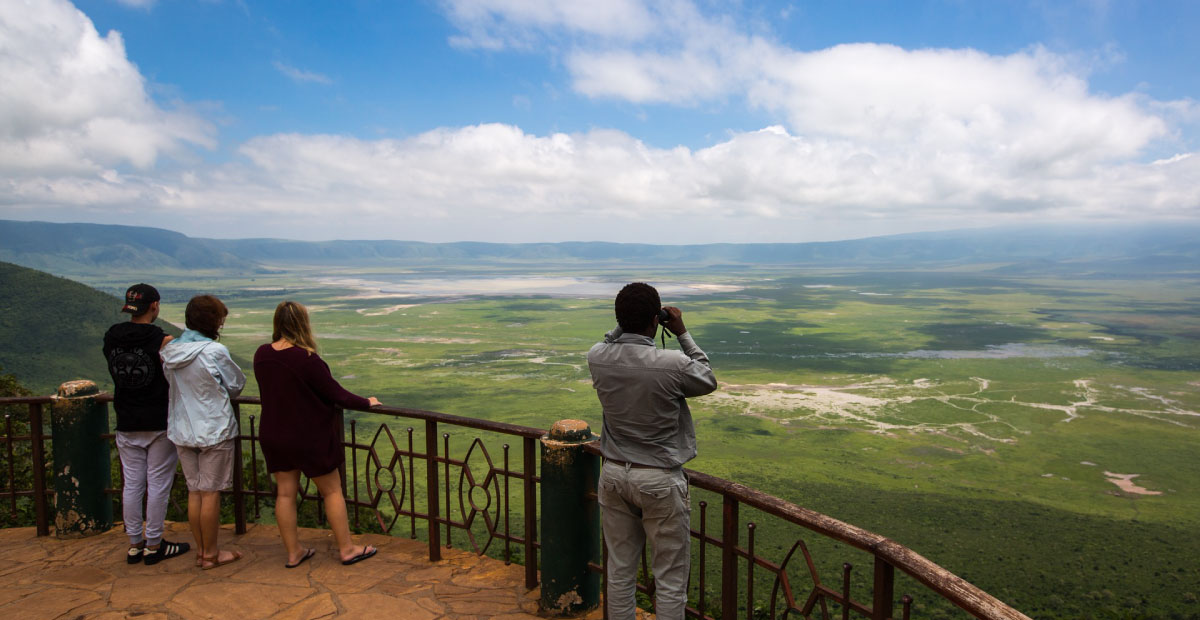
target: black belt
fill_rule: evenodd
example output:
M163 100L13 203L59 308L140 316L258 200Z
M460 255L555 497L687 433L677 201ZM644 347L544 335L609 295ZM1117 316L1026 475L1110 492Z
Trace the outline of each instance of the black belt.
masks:
M637 463L632 463L610 458L605 458L605 463L610 463L623 466L628 466L633 468L654 469L668 469L660 466L648 465Z

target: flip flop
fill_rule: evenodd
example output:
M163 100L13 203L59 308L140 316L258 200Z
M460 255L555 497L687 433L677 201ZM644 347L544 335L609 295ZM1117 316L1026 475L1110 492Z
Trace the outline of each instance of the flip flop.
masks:
M224 561L220 561L220 550L217 555L203 558L204 565L201 566L202 570L209 570L235 562L243 558L241 551L231 551L232 558Z
M297 561L293 564L285 564L285 568L290 569L297 568L306 561L313 557L316 553L316 549L312 548L307 548L303 556Z
M369 546L364 546L363 551L350 559L342 560L342 565L351 565L374 556L377 553L378 549L368 545Z

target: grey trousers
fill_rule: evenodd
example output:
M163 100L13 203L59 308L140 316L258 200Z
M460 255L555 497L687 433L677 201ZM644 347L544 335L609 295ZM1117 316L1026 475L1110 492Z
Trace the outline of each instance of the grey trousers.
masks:
M652 564L655 582L655 613L660 620L684 620L690 564L690 497L687 479L682 470L636 468L605 462L599 481L598 499L602 509L602 522L607 553L607 600L609 617L618 620L634 620L636 605L636 580L643 545L649 540L653 556Z
M163 537L164 524L170 493L174 480L178 455L175 445L167 438L166 431L148 431L126 432L117 431L116 438L124 479L124 486L122 495L125 530L131 544L136 544L144 540L148 546L157 546ZM145 521L143 526L143 497L146 501Z

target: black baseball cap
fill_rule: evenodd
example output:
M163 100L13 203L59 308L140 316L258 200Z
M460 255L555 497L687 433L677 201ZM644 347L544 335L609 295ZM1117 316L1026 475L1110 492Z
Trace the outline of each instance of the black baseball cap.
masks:
M136 315L144 314L152 303L160 300L160 296L157 290L153 286L143 283L139 283L128 288L125 295L125 304L120 311Z

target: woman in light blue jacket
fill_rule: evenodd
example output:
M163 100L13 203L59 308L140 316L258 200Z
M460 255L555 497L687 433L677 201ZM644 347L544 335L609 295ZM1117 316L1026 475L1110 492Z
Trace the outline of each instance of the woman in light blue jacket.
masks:
M236 561L242 557L241 552L219 550L218 543L220 508L220 491L231 487L234 447L238 432L238 424L230 399L242 392L246 380L242 371L233 361L227 348L216 341L229 311L219 299L210 295L199 295L190 300L185 311L186 331L161 350L164 373L170 385L167 437L176 445L188 487L188 519L198 550L197 565L206 570Z

